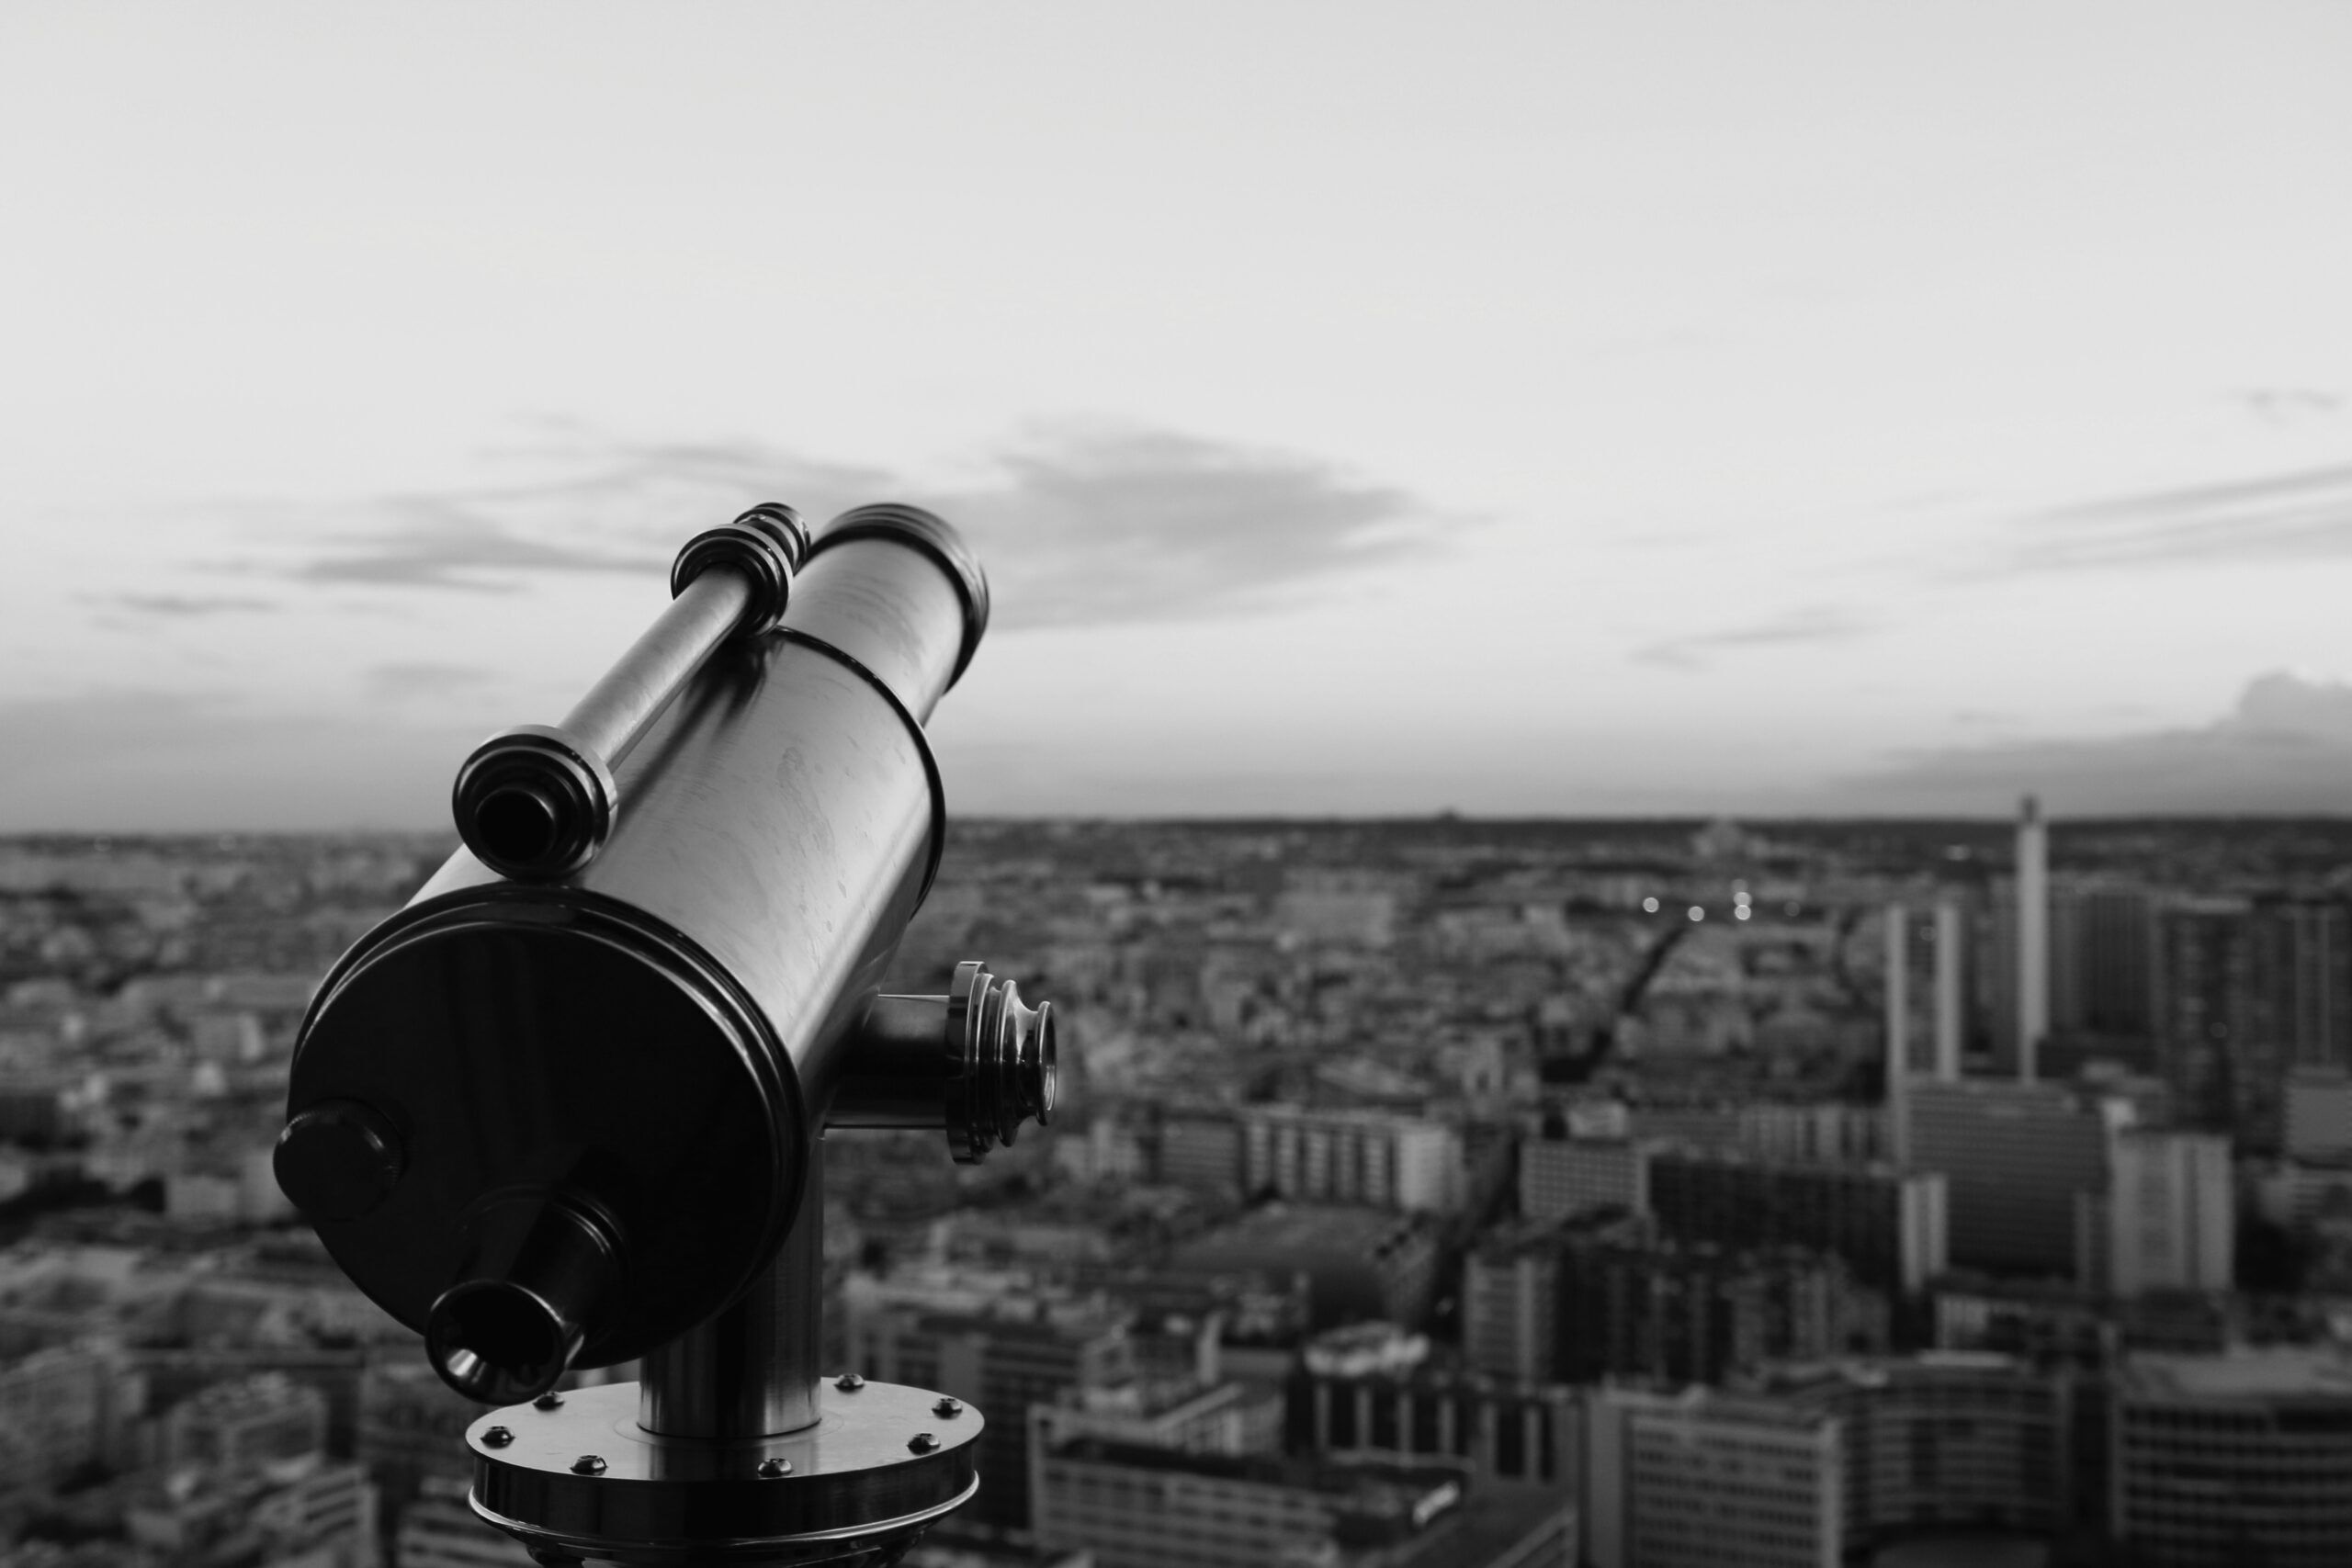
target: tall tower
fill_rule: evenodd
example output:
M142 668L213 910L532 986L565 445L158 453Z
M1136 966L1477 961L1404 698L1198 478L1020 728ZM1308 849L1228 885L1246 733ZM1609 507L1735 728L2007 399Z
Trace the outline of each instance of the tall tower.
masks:
M1935 911L1934 1078L1943 1082L1956 1081L1960 1075L1963 1018L1963 916L1958 899L1947 894L1938 899Z
M2031 1082L2037 1077L2037 1055L2049 1027L2049 905L2046 831L2037 798L2029 795L2022 799L2016 844L2018 1058L2019 1080Z
M1908 977L1909 955L1908 910L1900 903L1891 903L1885 909L1884 1003L1885 1007L1885 1089L1889 1134L1894 1164L1907 1167L1910 1139L1908 1135L1909 1020Z

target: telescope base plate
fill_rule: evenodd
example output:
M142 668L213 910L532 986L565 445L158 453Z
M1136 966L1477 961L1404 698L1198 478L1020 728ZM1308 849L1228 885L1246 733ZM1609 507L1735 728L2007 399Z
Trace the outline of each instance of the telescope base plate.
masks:
M930 1391L869 1381L846 1388L830 1381L820 1385L820 1418L797 1432L744 1439L684 1438L649 1433L639 1426L639 1384L616 1383L566 1392L551 1408L537 1402L498 1409L475 1420L466 1432L476 1470L470 1506L484 1521L514 1537L546 1565L611 1562L662 1568L713 1562L878 1568L892 1562L933 1522L969 1499L978 1489L977 1442L986 1425L978 1413Z

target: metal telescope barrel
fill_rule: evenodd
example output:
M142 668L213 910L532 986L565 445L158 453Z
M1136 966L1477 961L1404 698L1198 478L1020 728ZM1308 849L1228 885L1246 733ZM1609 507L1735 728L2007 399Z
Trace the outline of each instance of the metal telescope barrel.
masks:
M415 1330L445 1381L485 1403L531 1398L568 1370L645 1357L759 1294L814 1184L814 1145L824 1125L940 1127L958 1159L977 1159L1053 1103L1054 1021L976 963L962 965L949 997L879 998L876 990L936 869L945 825L943 786L922 725L972 658L989 616L986 577L952 527L912 506L862 506L810 535L789 508L768 505L692 540L681 554L670 608L556 729L508 731L468 758L455 791L466 842L407 906L354 945L320 987L297 1046L277 1165L281 1183L355 1284ZM813 1368L796 1366L747 1422L811 1419Z

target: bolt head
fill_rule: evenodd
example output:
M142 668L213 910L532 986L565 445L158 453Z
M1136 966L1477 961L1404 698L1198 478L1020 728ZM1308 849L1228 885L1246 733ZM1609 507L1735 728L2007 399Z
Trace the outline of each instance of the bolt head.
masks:
M608 1464L600 1455L584 1454L574 1461L571 1468L575 1474L594 1475L605 1473Z
M792 1466L789 1461L779 1457L772 1457L762 1461L757 1468L757 1474L763 1479L775 1479L791 1474Z
M934 1413L942 1418L954 1418L961 1414L963 1406L960 1401L951 1396L943 1396L933 1404Z
M842 1373L836 1381L835 1386L842 1392L853 1393L864 1388L865 1381L862 1375L854 1371Z
M514 1433L505 1426L493 1426L484 1430L481 1439L485 1446L492 1448L503 1448L511 1444L514 1439Z
M933 1434L923 1432L915 1435L910 1438L908 1445L910 1451L919 1454L925 1454L934 1451L941 1446L939 1440Z
M532 1403L535 1408L544 1411L550 1411L560 1407L564 1401L561 1393L552 1391L536 1397Z

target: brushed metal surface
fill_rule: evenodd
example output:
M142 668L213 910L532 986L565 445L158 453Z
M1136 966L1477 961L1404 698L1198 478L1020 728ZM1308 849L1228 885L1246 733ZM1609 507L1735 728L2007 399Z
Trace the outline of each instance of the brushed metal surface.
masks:
M820 1383L821 1416L814 1425L788 1435L735 1441L675 1438L650 1434L638 1425L639 1385L624 1382L572 1391L553 1410L525 1404L491 1412L469 1425L465 1438L474 1461L473 1506L484 1518L531 1544L633 1562L776 1555L794 1544L909 1531L964 1503L978 1485L975 1457L986 1421L970 1408L943 1419L935 1392L869 1381L853 1393ZM940 1445L927 1453L913 1452L910 1440L926 1432ZM787 1474L763 1477L760 1466L774 1458L789 1463ZM587 1455L604 1461L602 1472L583 1475L573 1468ZM512 1434L502 1446L483 1441L492 1427Z

